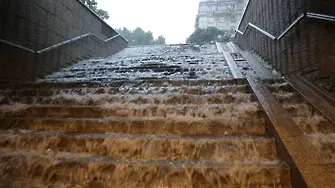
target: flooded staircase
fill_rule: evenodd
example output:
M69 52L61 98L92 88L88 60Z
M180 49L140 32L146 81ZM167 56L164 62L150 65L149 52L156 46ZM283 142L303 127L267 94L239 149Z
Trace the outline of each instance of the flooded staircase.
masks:
M290 168L278 157L275 140L266 131L265 114L245 79L232 79L222 55L216 52L215 45L202 46L190 45L176 45L129 48L110 58L92 60L79 63L36 82L13 85L3 85L0 94L0 116L1 121L0 132L0 186L5 187L251 187L291 187Z
M280 103L282 104L284 109L291 114L296 125L303 130L305 136L314 146L318 153L322 153L322 159L323 163L329 166L333 166L335 162L335 122L331 120L332 118L326 116L322 113L310 102L304 98L304 96L295 89L290 83L283 79L279 79L277 80L273 80L268 82L268 87L269 89Z

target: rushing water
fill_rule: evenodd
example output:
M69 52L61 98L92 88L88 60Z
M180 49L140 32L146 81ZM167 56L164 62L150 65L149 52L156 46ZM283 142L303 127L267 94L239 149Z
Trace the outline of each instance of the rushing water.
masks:
M296 125L300 127L304 132L306 136L313 144L316 148L322 155L327 162L331 163L335 163L335 144L334 135L335 131L334 126L334 122L331 122L319 113L318 110L314 109L310 103L304 100L302 96L298 93L294 91L294 89L290 87L288 83L284 82L280 83L276 83L269 85L270 90L274 91L274 96L282 103L284 108L292 115Z
M129 48L116 55L103 59L95 59L81 62L51 75L40 81L41 88L32 89L4 90L0 91L1 98L0 115L5 126L0 133L0 186L8 184L15 187L83 187L231 187L290 187L290 172L286 165L277 156L275 141L266 135L264 114L246 85L238 85L232 81L228 83L221 79L230 78L225 60L216 51L215 45L176 45ZM73 81L103 82L107 86L66 88L43 88L41 84L51 82L55 84ZM115 84L109 81L126 80Z
M225 60L221 54L217 52L214 45L205 45L201 46L193 45L176 45L174 46L157 46L128 48L118 54L102 59L93 59L75 64L51 75L47 76L47 78L39 81L40 82L60 82L83 81L100 81L107 82L115 80L126 80L149 79L172 79L176 80L181 79L226 79L231 78Z

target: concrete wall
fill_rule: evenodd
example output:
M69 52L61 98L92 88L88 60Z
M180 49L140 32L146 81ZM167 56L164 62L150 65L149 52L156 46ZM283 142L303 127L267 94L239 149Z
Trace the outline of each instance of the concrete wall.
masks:
M322 80L331 84L335 84L335 23L324 21L309 19L305 19L297 25L280 41L273 41L269 38L254 29L250 29L243 35L237 34L235 38L236 42L244 49L253 50L260 55L266 60L275 68L285 74L298 74ZM310 12L330 15L335 16L335 1L331 0L316 1L312 0L251 0L245 15L242 19L239 30L243 31L248 23L252 23L267 31L273 35L278 36L300 15L305 12Z
M87 7L77 0L0 0L0 38L36 51L46 48L59 43L87 33L93 33L101 39L105 40L118 34L117 32L88 9ZM15 80L22 80L22 78L32 80L59 69L81 59L96 56L105 56L121 50L127 46L127 41L121 37L118 38L105 44L94 37L87 37L73 43L66 45L59 49L55 49L46 53L39 55L32 54L3 43L0 44L0 81Z

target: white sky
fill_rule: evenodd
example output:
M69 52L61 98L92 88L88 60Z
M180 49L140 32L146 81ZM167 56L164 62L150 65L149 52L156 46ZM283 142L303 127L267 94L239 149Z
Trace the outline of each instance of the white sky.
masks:
M194 30L196 15L198 10L199 0L97 0L99 8L106 10L110 13L110 17L107 23L114 28L121 28L126 27L132 30L138 26L147 31L149 30L153 32L155 38L160 35L163 35L166 39L166 43L171 44L184 43L186 39Z

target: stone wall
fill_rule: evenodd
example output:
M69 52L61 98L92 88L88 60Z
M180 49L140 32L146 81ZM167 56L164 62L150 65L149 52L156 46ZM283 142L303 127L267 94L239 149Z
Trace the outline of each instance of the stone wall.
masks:
M88 33L92 33L103 40L116 36L118 33L83 4L78 0L0 0L0 38L36 51L40 50L65 41ZM106 43L91 36L66 45L59 49L55 49L39 55L30 53L0 42L1 51L0 49L0 81L23 80L32 80L38 77L42 77L46 74L57 70L62 67L82 59L94 56L104 56L115 53L127 46L127 42L124 38L120 37Z
M235 41L244 49L253 50L265 59L275 68L280 71L285 75L290 74L298 74L314 78L323 80L331 84L335 84L335 41L335 23L308 18L303 20L290 31L285 37L278 41L274 41L254 29L249 29L244 35L236 34ZM259 0L251 0L249 5L239 27L242 32L248 23L252 23L267 31L273 35L278 36L300 15L305 12L324 14L335 16L335 1L331 0L316 1L310 0L271 0L267 1Z

